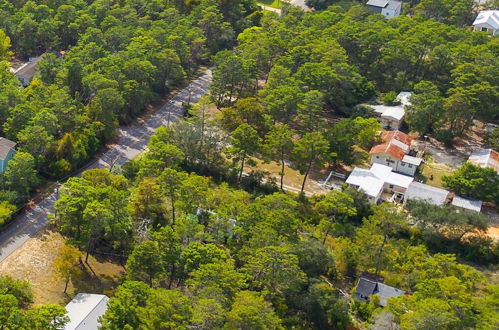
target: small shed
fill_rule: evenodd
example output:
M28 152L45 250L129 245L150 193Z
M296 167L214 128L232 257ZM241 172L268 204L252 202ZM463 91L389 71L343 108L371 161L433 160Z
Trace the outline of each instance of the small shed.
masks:
M64 330L97 330L100 324L98 319L107 311L107 303L109 299L107 296L98 294L78 293L71 302L66 305L67 316L69 317L70 321L64 328Z
M479 212L481 212L481 210L483 202L479 200L464 198L456 195L453 199L451 204L457 207L474 211Z
M372 12L381 14L387 19L399 16L401 12L402 2L398 1L390 0L369 0L366 5Z

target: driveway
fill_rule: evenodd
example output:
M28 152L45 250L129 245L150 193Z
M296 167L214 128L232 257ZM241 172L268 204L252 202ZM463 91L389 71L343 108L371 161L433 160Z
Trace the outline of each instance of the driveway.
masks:
M166 103L156 112L153 115L142 121L138 121L131 125L120 128L118 142L110 149L104 153L95 161L87 166L84 170L95 168L108 168L113 164L121 166L142 152L145 148L150 137L159 126L165 126L183 116L183 109L182 104L189 101L192 103L197 102L208 90L208 86L212 79L211 71L207 70L203 75L199 77L182 90ZM47 225L49 220L48 215L54 212L54 204L56 200L56 190L53 193L39 202L38 205L31 210L19 216L0 233L0 263L13 252Z

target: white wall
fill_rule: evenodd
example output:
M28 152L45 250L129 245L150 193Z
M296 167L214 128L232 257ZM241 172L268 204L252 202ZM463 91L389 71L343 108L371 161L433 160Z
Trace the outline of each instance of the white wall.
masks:
M415 176L414 175L417 169L417 166L405 163L394 158L387 154L378 154L374 155L371 155L371 164L373 163L377 163L385 165L390 167L395 171L411 176ZM394 162L387 162L387 160L390 160Z
M398 10L387 9L383 8L381 14L387 19L389 19L400 15L400 11Z
M371 156L371 164L373 163L377 163L385 165L390 167L394 170L398 170L397 169L398 160L394 158L387 154L376 154ZM387 162L387 160L391 160L393 162Z
M417 169L417 166L415 165L410 164L402 162L400 162L397 167L397 171L407 175L414 176L415 173Z

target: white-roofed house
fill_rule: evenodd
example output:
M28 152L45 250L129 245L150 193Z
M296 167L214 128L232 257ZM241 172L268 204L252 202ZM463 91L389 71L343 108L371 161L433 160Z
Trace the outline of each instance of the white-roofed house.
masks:
M365 193L371 203L376 203L381 199L384 192L399 197L397 198L402 198L413 179L412 177L393 172L392 167L377 163L373 163L370 169L355 168L347 178L346 183Z
M443 205L448 201L449 191L414 181L413 180L408 187L405 193L405 202L408 200L424 200L431 204L438 205Z
M451 204L454 206L465 209L475 211L480 213L483 202L479 200L464 198L456 195L453 199Z
M409 155L413 152L410 147L412 143L412 138L403 132L397 131L386 131L381 133L381 137L382 143L374 146L371 149L369 153L371 156L371 164L378 163L389 166L395 171L408 175L413 176L423 160L419 158Z
M391 129L399 129L402 125L404 120L405 114L405 107L411 105L409 99L411 95L411 92L401 92L396 96L396 101L400 103L400 105L391 106L383 105L370 105L373 109L375 113L379 118L379 120L383 128L390 130Z
M108 297L104 295L96 294L78 293L71 302L66 305L67 316L69 317L70 321L64 328L64 330L97 330L100 325L99 318L106 312L107 308Z
M402 6L402 2L398 1L390 0L370 0L365 4L369 9L375 13L378 13L382 15L387 19L399 16L401 12Z
M481 31L489 33L491 35L499 35L499 10L484 10L480 11L473 23L474 31Z
M492 149L482 149L472 153L467 161L477 166L484 168L490 168L494 169L499 174L499 152Z

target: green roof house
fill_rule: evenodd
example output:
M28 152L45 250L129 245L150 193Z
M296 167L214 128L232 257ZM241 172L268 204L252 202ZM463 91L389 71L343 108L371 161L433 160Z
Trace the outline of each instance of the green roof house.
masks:
M0 137L0 174L1 174L6 170L8 162L12 159L15 153L15 149L16 143L7 139Z

